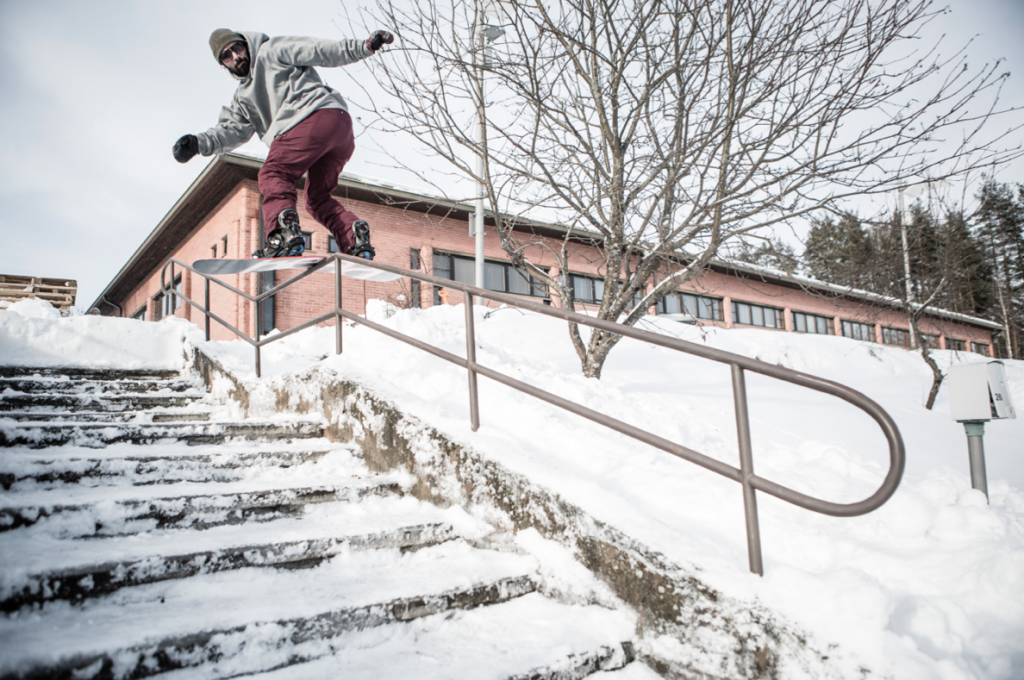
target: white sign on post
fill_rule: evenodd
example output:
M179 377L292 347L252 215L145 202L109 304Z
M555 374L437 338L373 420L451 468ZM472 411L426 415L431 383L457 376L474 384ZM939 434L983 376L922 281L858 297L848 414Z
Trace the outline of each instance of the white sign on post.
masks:
M971 421L984 421L1007 418L1012 419L1016 417L1015 411L1007 384L1004 368L1001 361L992 361L955 365L950 367L948 374L948 385L952 418L958 422Z

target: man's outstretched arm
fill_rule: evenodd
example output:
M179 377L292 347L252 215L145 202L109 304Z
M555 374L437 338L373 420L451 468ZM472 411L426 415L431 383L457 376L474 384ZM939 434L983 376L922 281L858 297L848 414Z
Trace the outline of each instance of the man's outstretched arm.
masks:
M173 150L175 159L181 163L185 163L197 154L205 156L225 153L244 144L251 138L255 131L252 125L231 108L225 106L222 111L217 125L203 133L196 135L189 134L182 137L175 143Z
M378 30L365 40L352 39L338 40L330 40L306 37L279 37L270 39L262 48L268 50L282 63L298 66L331 67L345 66L371 56L385 45L394 43L394 36L386 31Z

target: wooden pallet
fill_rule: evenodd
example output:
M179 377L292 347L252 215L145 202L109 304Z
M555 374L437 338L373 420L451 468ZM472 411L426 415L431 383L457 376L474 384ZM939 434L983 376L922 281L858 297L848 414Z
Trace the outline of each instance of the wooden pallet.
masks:
M77 282L60 279L11 275L0 275L0 301L16 302L26 299L40 299L49 302L55 307L60 309L62 313L67 314L74 305L77 292Z

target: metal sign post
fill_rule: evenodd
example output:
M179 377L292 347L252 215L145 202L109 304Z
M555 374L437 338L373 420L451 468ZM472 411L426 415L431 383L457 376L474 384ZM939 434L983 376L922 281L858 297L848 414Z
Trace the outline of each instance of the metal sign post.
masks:
M1016 415L1007 385L1003 364L999 361L954 365L948 373L951 415L954 420L963 423L968 440L969 459L972 487L982 491L988 500L987 478L985 464L983 439L985 422L995 419L1014 419Z

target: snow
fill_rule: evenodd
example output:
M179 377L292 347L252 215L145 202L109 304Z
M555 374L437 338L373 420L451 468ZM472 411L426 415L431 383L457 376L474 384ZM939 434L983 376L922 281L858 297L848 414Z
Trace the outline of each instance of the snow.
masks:
M130 319L116 319L94 316L75 316L63 318L58 310L44 300L26 299L15 303L0 311L0 363L5 366L60 367L99 367L103 368L180 370L184 364L183 340L191 325L176 319L158 325Z
M366 328L345 324L343 355L334 356L334 328L312 328L263 349L263 381L315 366L366 385L404 411L542 486L662 554L727 596L767 607L808 634L820 650L836 644L832 661L843 677L860 678L865 667L876 677L999 680L1024 676L1024 420L990 422L984 431L990 502L971 487L964 427L949 418L949 393L944 385L932 412L923 408L932 377L920 356L900 349L839 338L752 329L702 329L652 317L641 324L644 328L814 374L852 387L878 402L896 421L907 448L907 469L897 493L882 509L859 518L831 518L802 510L763 494L758 495L765 568L763 579L748 572L741 491L736 483L485 379L480 379L481 429L470 431L466 371ZM627 339L611 352L600 381L583 378L563 325L552 319L508 309L476 312L478 362L736 466L738 460L728 367ZM873 494L889 466L886 443L875 421L843 401L748 373L755 471L771 480L828 500L851 503ZM183 344L196 343L249 384L256 384L251 346L241 342L203 342L196 330L175 319L155 324L116 319L35 317L13 308L0 314L0 350L4 364L55 366L73 353L60 345L71 342L80 365L108 366L112 353L95 347L125 347L115 358L134 367L183 366ZM459 356L465 354L464 311L460 305L401 311L377 302L368 311L372 319ZM525 532L515 539L522 552L542 554L545 582L566 601L603 595L600 583L586 583L565 554ZM1005 365L1012 400L1024 405L1024 362L1006 360ZM669 638L650 641L662 655L687 659L687 646ZM972 353L934 352L941 367L984 359ZM612 676L627 678L649 677L636 664ZM779 677L807 677L782 659Z

